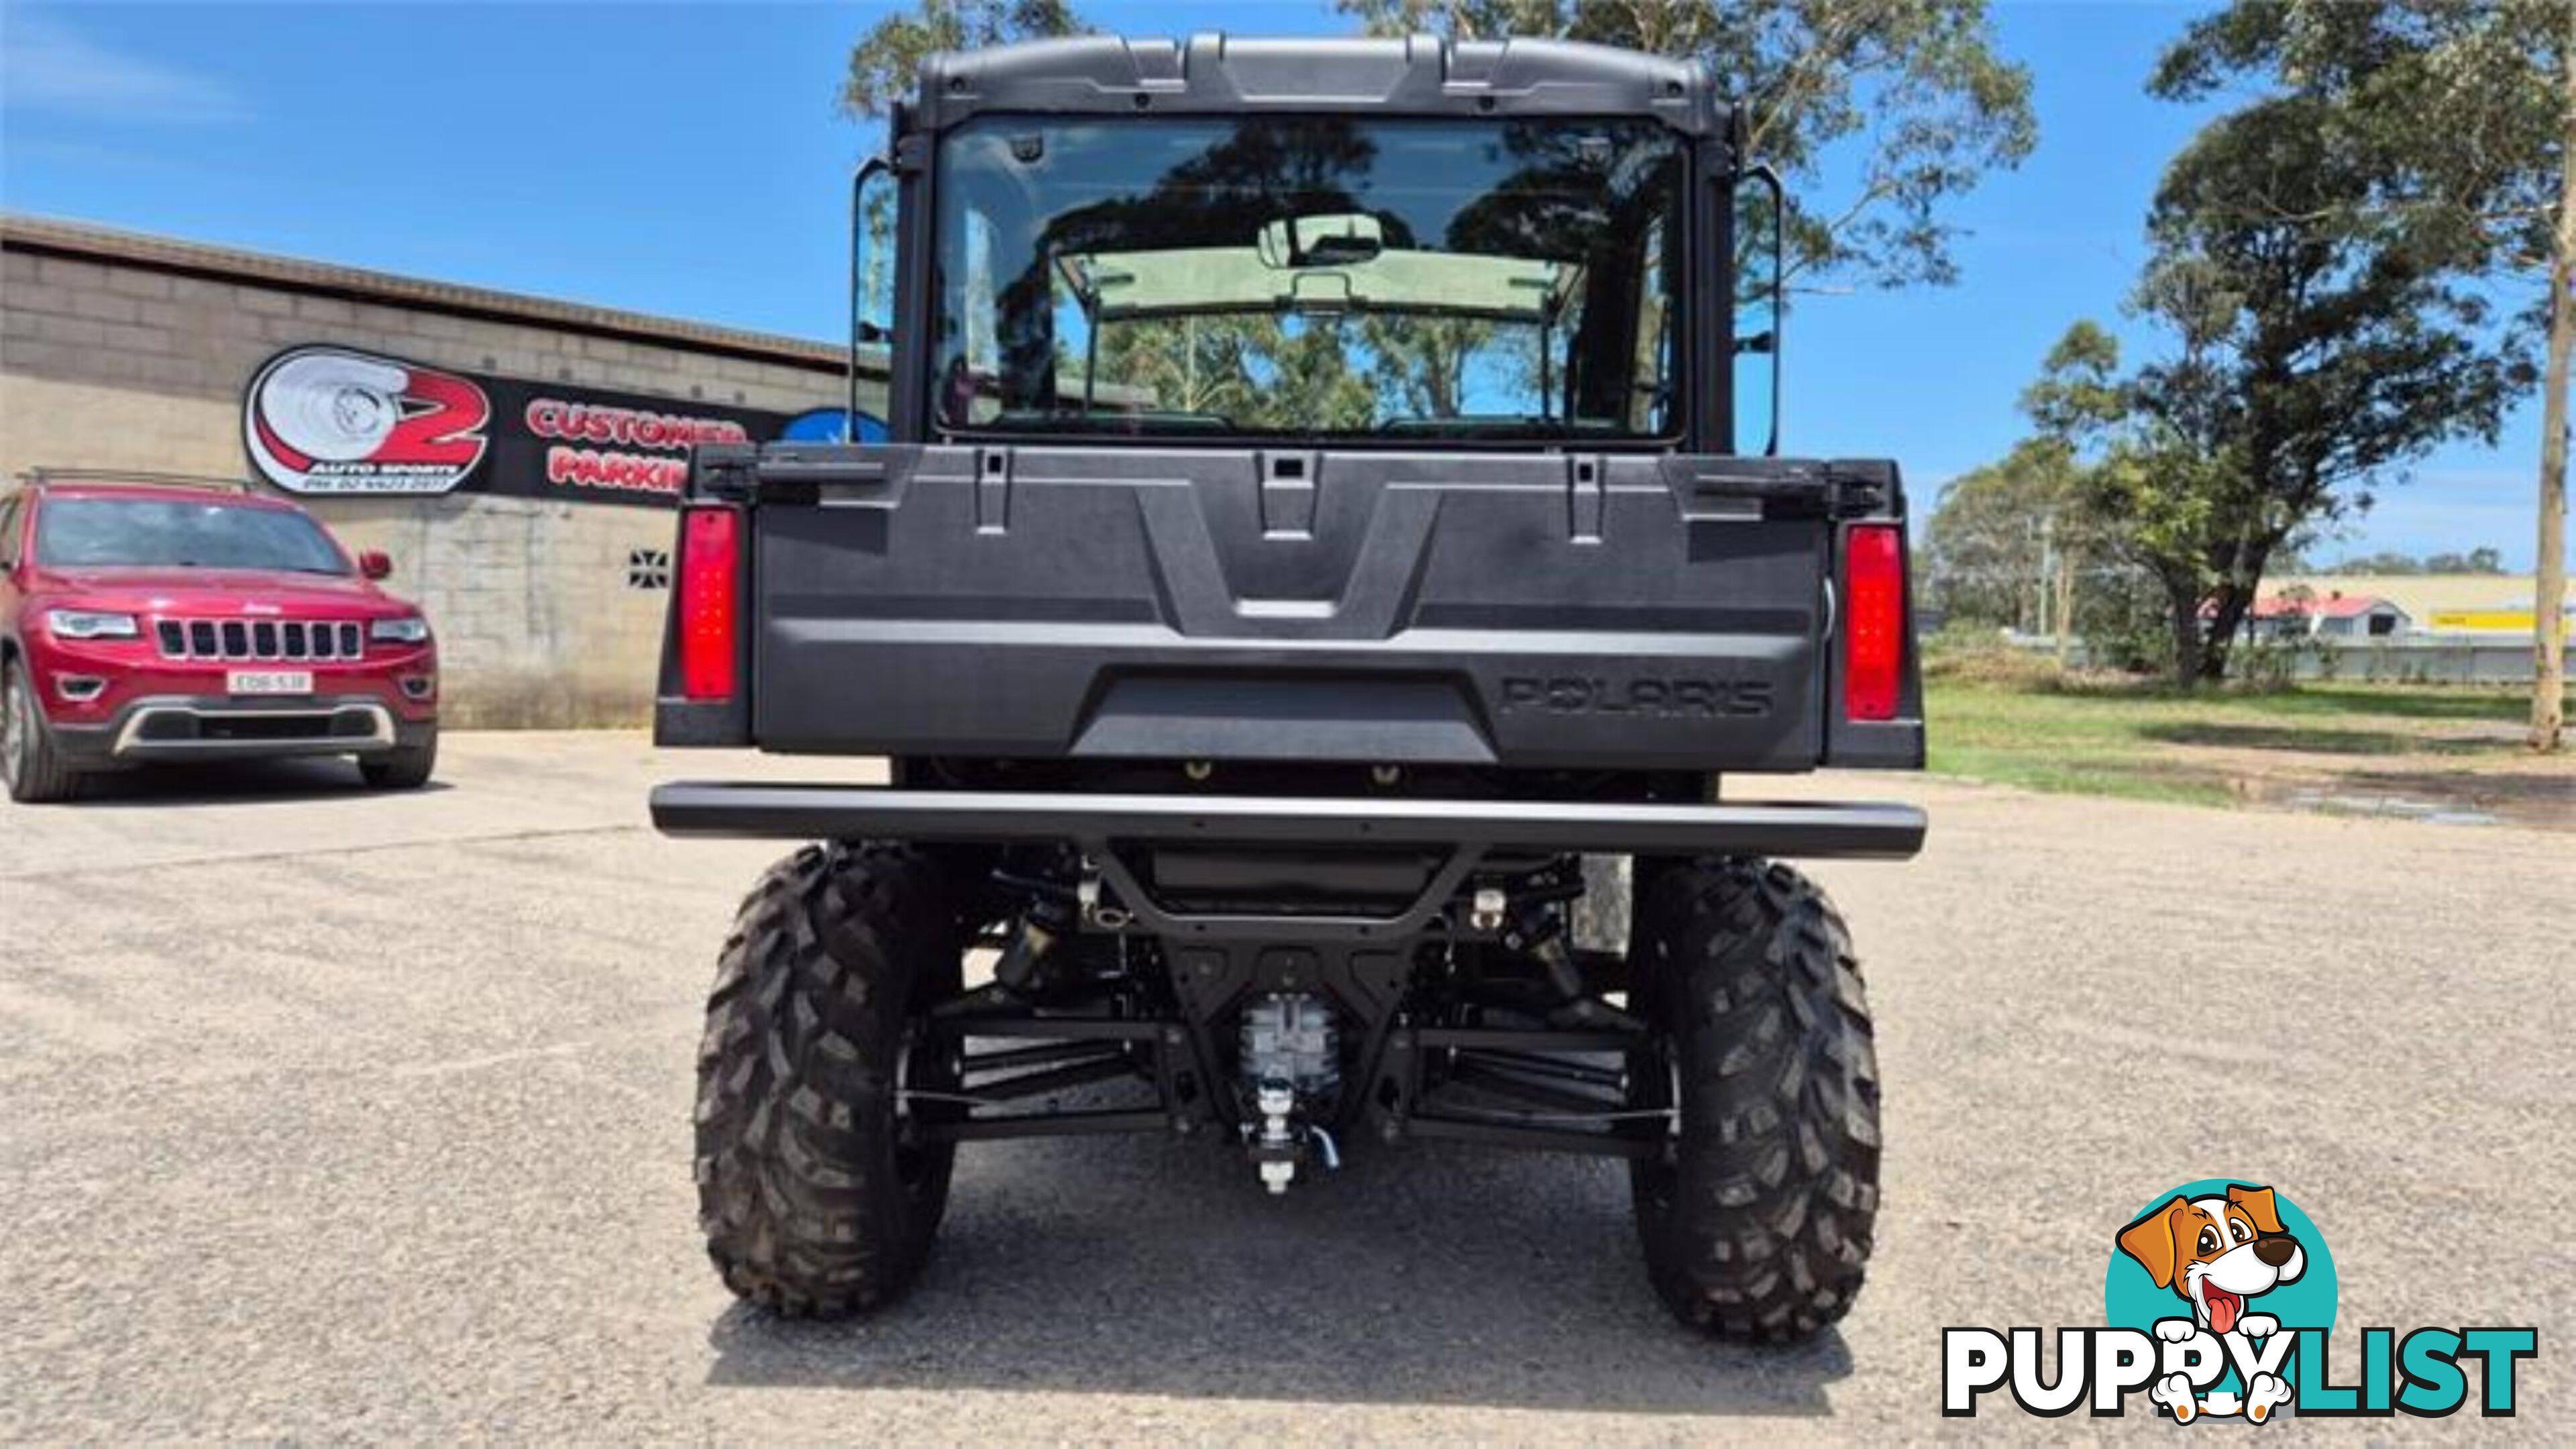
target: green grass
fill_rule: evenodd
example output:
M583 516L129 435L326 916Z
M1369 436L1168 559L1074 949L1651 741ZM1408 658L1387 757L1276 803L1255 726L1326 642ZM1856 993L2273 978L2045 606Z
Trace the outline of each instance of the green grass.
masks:
M2144 761L2103 750L2049 755L2028 750L1939 743L1928 749L1928 768L1935 773L2053 793L2092 795L2210 805L2232 804L2232 790L2222 777L2152 769Z
M2444 721L2485 721L2521 724L2529 719L2530 689L2506 687L2315 684L2274 691L2226 697L2250 711L2281 717L2341 717L2371 715L2398 719Z
M1939 773L2047 791L2224 805L2245 797L2243 751L2275 752L2287 765L2431 753L2470 762L2479 757L2511 757L2519 748L2507 727L2525 718L2528 697L2510 691L2399 686L2327 685L2263 692L2182 693L2150 686L2080 686L2049 680L1995 682L1937 676L1926 684L1930 769Z

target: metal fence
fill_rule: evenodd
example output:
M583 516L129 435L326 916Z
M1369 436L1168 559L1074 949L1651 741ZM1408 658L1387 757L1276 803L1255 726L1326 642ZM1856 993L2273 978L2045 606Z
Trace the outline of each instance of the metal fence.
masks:
M2291 674L2299 679L2447 684L2526 684L2533 675L2533 644L2528 638L2427 635L2355 639L2309 638L2291 654Z
M2282 671L2299 680L2476 685L2529 684L2533 668L2532 643L2527 637L2499 633L2492 635L2406 635L2342 639L2319 635L2250 645L2240 640L2231 657L2231 672ZM2054 654L2054 637L2004 630L2001 636L2009 646L2034 653ZM2081 669L2095 663L2085 640L2071 640L2067 662Z

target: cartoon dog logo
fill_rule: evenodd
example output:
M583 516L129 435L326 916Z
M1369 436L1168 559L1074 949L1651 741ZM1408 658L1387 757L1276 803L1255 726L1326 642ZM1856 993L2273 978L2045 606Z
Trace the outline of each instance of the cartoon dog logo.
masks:
M2192 1316L2159 1320L2154 1327L2159 1339L2180 1344L2203 1330L2219 1337L2268 1338L2280 1330L2273 1315L2249 1310L2252 1300L2282 1284L2298 1279L2307 1266L2305 1249L2282 1225L2272 1188L2230 1184L2221 1195L2193 1198L2177 1195L2124 1228L2117 1237L2120 1250L2145 1268L2158 1288L2169 1289L2190 1306ZM2240 1412L2258 1424L2291 1395L2291 1387L2273 1373L2254 1373L2241 1399L2218 1392L2196 1403L2189 1381L2177 1373L2151 1389L2151 1396L2185 1423L2199 1413L2228 1415Z

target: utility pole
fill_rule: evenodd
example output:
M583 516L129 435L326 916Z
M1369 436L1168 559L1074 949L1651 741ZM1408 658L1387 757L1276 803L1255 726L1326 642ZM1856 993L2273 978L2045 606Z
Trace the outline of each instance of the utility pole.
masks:
M2068 666L2071 656L2071 640L2076 578L2074 550L2061 547L2057 552L2056 599L2057 628L2056 641L2056 660L2061 671Z
M2570 5L2561 46L2562 185L2549 270L2550 322L2543 414L2543 446L2539 492L2535 603L2535 684L2528 744L2533 751L2550 752L2560 748L2564 723L2565 665L2565 522L2571 350L2576 350L2576 5Z
M2029 632L2039 634L2047 631L2047 519L2033 520L2025 530L2033 548L2033 573L2029 576L2028 603Z

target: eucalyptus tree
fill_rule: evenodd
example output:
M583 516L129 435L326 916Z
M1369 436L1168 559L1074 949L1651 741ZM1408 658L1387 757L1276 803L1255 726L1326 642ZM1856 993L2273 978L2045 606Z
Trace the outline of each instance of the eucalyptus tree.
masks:
M2191 24L2163 56L2152 84L2159 94L2188 101L2259 86L2273 102L2295 102L2336 152L2351 156L2370 183L2343 196L2289 199L2257 191L2244 200L2337 231L2374 230L2414 255L2526 304L2498 341L2509 362L2520 363L2534 334L2547 333L2538 496L2535 682L2529 739L2534 749L2558 749L2564 724L2565 506L2571 353L2576 353L2576 2L2559 0L2233 0Z

